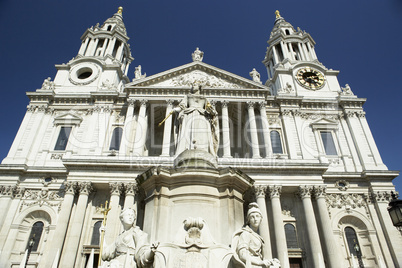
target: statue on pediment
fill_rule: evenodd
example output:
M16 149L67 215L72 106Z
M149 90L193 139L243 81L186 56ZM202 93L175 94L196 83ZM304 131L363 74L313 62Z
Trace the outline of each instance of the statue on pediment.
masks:
M217 155L218 145L219 145L218 114L215 108L202 93L202 87L195 82L190 93L186 95L180 103L173 109L178 115L177 117L178 121L178 128L176 150L176 155L178 155L186 150L198 150L205 151L215 156Z
M52 82L50 77L49 77L45 79L41 87L42 90L53 90L55 89L55 85L53 81Z
M195 51L192 53L192 57L193 61L202 61L203 59L204 52L200 51L198 47L197 47Z
M257 71L256 70L254 67L253 69L249 74L252 78L254 82L261 83L262 83L260 77L260 73Z
M141 79L146 77L146 73L142 74L142 68L140 64L138 67L135 67L135 73L134 71L135 77L135 79Z
M264 258L263 254L264 240L257 232L261 223L262 219L262 214L257 203L250 203L249 208L247 214L247 218L246 225L241 229L234 234L232 242L232 248L234 251L233 262L235 263L235 267L250 268L265 267L276 268L280 268L280 263L278 259L268 259Z
M136 218L134 210L129 208L122 211L120 215L120 219L124 229L122 233L118 235L113 243L108 245L104 241L102 256L102 260L105 261L103 268L124 268L122 267L144 268L153 267L153 262L156 249L160 243L155 243L151 246L148 242L148 235L135 225Z

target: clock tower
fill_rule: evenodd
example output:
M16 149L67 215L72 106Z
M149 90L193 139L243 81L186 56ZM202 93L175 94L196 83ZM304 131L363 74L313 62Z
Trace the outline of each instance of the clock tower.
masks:
M267 69L268 75L268 80L266 84L271 90L272 95L285 95L302 96L308 98L330 98L337 97L341 91L337 78L339 72L331 69L327 69L318 59L314 49L315 42L309 34L299 28L297 30L276 11L276 18L268 42L269 46L267 50L265 58L263 62Z

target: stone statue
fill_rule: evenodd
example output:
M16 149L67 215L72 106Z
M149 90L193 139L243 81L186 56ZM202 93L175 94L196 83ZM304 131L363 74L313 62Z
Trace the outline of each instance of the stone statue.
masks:
M102 256L102 260L106 261L102 267L119 268L127 267L140 268L152 267L156 248L158 247L159 243L154 243L151 247L148 243L148 235L135 225L136 218L134 209L127 208L123 210L120 215L120 219L124 229L122 233L118 235L114 242L108 246L104 241Z
M252 78L254 82L261 83L260 77L260 73L257 71L256 70L254 67L253 69L249 74Z
M135 67L135 73L134 71L135 77L135 79L141 79L146 77L146 73L142 74L142 68L140 64L138 67Z
M54 82L50 80L52 79L49 77L46 79L45 79L41 87L41 89L46 90L54 90L55 88Z
M255 267L280 267L280 263L278 259L264 259L263 252L264 242L261 236L257 232L259 227L262 220L262 214L259 208L257 203L249 203L249 209L247 213L247 219L246 226L241 229L234 234L232 244L232 248L235 252L234 253L234 262L236 267L254 268Z
M342 92L340 93L343 95L354 95L348 83L347 85L346 83L345 87L341 87Z
M195 51L192 53L192 57L193 61L202 61L203 59L204 52L200 51L198 47L197 47Z
M178 128L176 154L178 155L186 150L201 150L206 151L216 157L219 143L218 122L217 112L215 109L201 92L201 87L196 83L191 90L190 94L186 95L180 103L173 110L178 113Z

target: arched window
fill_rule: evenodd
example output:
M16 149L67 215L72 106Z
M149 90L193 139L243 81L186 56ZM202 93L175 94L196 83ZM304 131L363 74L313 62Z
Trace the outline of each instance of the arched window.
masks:
M110 145L109 150L119 150L122 136L123 129L120 127L118 127L113 130L113 132L112 137Z
M38 221L33 224L26 247L28 250L31 239L32 239L33 243L31 250L32 251L37 251L41 237L43 230L44 224L42 221Z
M294 225L289 223L288 223L284 225L286 240L287 244L287 248L299 248L297 240L296 230Z
M100 234L99 230L102 224L102 221L98 221L94 224L93 231L91 241L91 245L100 245Z
M364 267L362 260L362 254L357 235L355 231L352 227L346 227L345 230L345 234L349 250L350 254L357 258L357 259L359 263L359 267Z
M282 146L281 142L281 138L279 132L275 130L271 131L270 134L271 142L272 146L272 150L274 154L283 154Z
M112 27L110 24L107 28L107 31L111 31Z

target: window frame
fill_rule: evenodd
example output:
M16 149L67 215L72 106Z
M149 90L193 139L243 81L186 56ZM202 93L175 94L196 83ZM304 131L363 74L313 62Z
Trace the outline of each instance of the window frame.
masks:
M54 145L53 150L56 151L66 151L68 146L72 130L73 130L73 126L69 125L63 125L59 127L58 132L57 138ZM63 128L64 130L65 128L69 128L70 130L66 138L66 141L64 147L62 149L58 148L58 144L60 140Z
M123 135L123 127L119 126L115 126L117 127L114 127L111 133L112 133L110 140L109 147L109 151L119 151L121 146ZM114 146L116 142L114 142L117 134L116 133L120 134L119 135L119 140L117 148L112 148L112 144ZM120 133L118 133L117 129L120 129Z
M285 155L286 153L284 143L282 132L280 128L270 128L269 134L270 136L271 148L273 156L274 155ZM274 131L278 133L278 134L281 147L281 153L275 153L274 151L273 142L271 134Z

